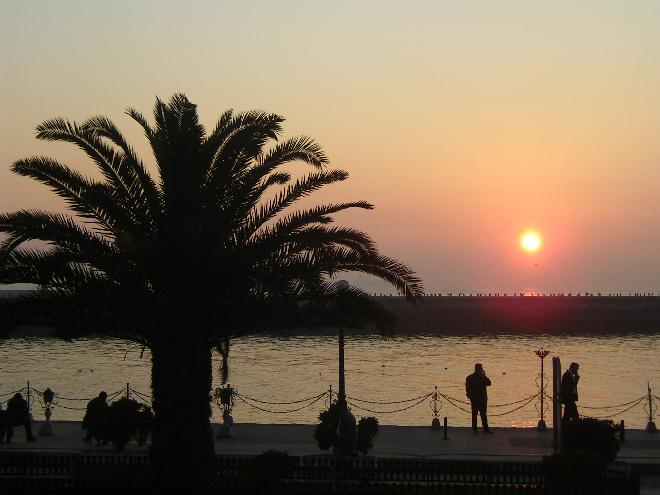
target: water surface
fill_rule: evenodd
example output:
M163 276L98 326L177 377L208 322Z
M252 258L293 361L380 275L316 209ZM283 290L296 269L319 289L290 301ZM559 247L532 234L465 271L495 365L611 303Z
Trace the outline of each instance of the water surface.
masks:
M579 407L617 405L638 398L646 393L647 380L655 387L655 395L660 395L660 335L592 336L414 336L387 338L361 335L348 337L346 343L347 394L358 399L373 401L400 401L431 393L436 385L442 394L465 401L464 382L476 362L482 362L493 384L489 391L490 405L516 401L535 393L540 361L533 351L542 346L561 357L563 369L572 361L580 362ZM126 388L126 383L139 392L150 395L150 354L134 344L115 339L82 339L70 342L53 339L24 338L5 341L0 346L0 396L25 386L28 380L38 391L49 387L64 398L91 398L104 389L110 393ZM268 402L294 401L321 394L331 386L337 389L337 339L329 336L302 336L288 337L256 336L233 340L230 362L232 386L245 396ZM238 401L233 415L237 422L276 423L314 423L325 402L325 398L299 411L282 414L278 412L300 407L306 403L281 406L251 403L256 406L276 412L265 412ZM433 417L429 399L408 410L389 414L385 412L405 407L415 402L388 405L353 402L357 406L380 412L374 413L353 407L355 416L376 415L383 424L428 425ZM518 411L500 416L494 414L507 412L517 406L490 409L493 426L534 426L539 418L533 402ZM85 401L61 401L53 419L77 420L82 418ZM447 416L450 425L469 426L469 415L441 399L440 417ZM646 423L645 411L640 405L614 419L624 419L629 427L643 428ZM600 410L579 409L581 413L600 415L614 414L626 407ZM32 409L38 419L43 414L40 404L35 400ZM213 421L220 421L219 409L215 406ZM546 360L546 372L552 368L549 356ZM215 386L221 385L216 375Z

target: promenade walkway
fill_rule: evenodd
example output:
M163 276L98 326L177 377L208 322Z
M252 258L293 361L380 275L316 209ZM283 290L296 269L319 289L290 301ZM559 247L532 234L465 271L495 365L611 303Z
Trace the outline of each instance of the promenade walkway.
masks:
M540 432L532 428L494 428L494 435L487 435L482 433L474 434L470 428L460 427L448 428L448 440L443 440L442 431L419 426L403 426L381 425L371 455L382 457L403 457L502 460L539 460L545 455L552 453L552 431ZM293 455L317 455L325 453L319 450L313 438L314 425L290 424L237 424L234 428L235 437L231 439L215 439L216 453L247 455L254 455L270 449L287 451ZM23 427L14 428L14 441L0 445L0 451L12 450L43 451L116 452L112 446L99 447L82 441L84 433L79 422L53 421L55 435L51 437L40 437L33 443L26 442ZM622 443L618 459L632 463L660 465L660 435L650 435L641 430L626 430L626 440ZM147 447L140 447L132 440L124 451L128 453L146 451ZM37 432L41 424L36 421L32 429ZM217 431L218 425L213 424L213 430Z
M480 431L475 435L470 428L461 427L449 428L447 440L443 440L443 432L424 427L382 425L371 454L380 457L407 458L472 459L497 461L538 460L552 452L552 431L539 432L532 428L494 428L495 434L487 436ZM216 453L234 455L255 455L270 449L286 451L293 455L322 455L312 436L315 425L237 424L234 429L235 437L231 439L215 439ZM26 443L24 428L14 428L14 441L0 445L0 453L13 451L34 452L80 452L116 454L122 452L129 454L148 451L146 446L139 447L133 440L124 451L117 451L111 446L99 447L82 441L84 433L79 422L67 421L53 421L55 435L51 437L39 437L36 442ZM618 456L619 460L635 464L641 475L641 495L656 495L660 493L660 435L651 435L641 430L628 430ZM40 423L35 421L34 432L39 431ZM219 426L213 424L213 429L216 434Z

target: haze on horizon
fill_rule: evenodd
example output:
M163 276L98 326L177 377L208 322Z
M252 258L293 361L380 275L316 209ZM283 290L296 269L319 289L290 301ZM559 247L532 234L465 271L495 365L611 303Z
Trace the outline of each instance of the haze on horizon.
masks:
M79 121L98 113L114 120L148 163L151 156L140 130L122 111L131 105L148 116L156 96L166 99L179 90L196 103L203 121L210 128L225 109L262 109L285 116L284 135L309 134L322 144L334 167L349 171L350 179L312 196L312 202L364 199L376 204L376 210L344 213L339 221L367 231L386 253L413 266L429 292L659 292L660 272L660 3L647 1L445 1L273 2L148 1L138 2L0 2L0 140L0 212L26 208L63 210L65 205L44 186L9 173L9 165L19 158L40 154L57 158L90 175L92 164L72 146L36 141L33 128L45 119L60 116ZM528 228L540 232L544 245L535 254L521 251L518 238ZM367 279L360 284L369 291L394 292Z

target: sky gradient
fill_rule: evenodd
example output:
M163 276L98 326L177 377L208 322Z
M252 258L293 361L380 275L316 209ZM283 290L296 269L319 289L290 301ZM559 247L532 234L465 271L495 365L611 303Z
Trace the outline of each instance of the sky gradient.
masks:
M310 135L322 144L334 167L348 170L350 178L313 196L314 202L365 199L377 205L375 211L343 213L337 220L370 232L383 251L411 265L423 279L427 292L509 292L531 290L550 292L660 292L660 29L660 2L647 1L568 1L342 2L126 2L29 2L0 0L0 212L30 207L60 210L65 207L46 187L8 172L12 161L32 155L53 156L90 175L93 167L73 146L35 141L34 126L55 115L80 120L95 114L105 114L117 123L148 163L152 161L139 127L122 113L129 105L149 115L156 95L166 99L179 90L196 103L202 120L209 128L224 109L263 109L285 116L285 136ZM533 256L520 250L519 235L530 227L543 235L543 248ZM365 289L390 292L388 288L363 279Z

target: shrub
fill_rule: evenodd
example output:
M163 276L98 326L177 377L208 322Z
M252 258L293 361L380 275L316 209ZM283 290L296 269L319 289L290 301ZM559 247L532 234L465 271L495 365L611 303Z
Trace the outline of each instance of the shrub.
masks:
M619 441L616 435L616 430L612 421L606 420L600 420L593 418L582 418L567 424L564 431L564 450L569 450L586 451L590 452L595 456L601 459L603 463L608 463L614 460L619 450Z
M314 432L314 436L320 449L323 450L328 450L332 447L339 450L343 453L352 454L356 450L363 454L367 454L373 447L373 439L378 432L378 420L374 417L361 418L357 425L357 439L346 439L352 443L349 445L338 445L340 440L337 435L340 417L340 412L335 402L327 410L319 413L319 423Z
M563 440L563 449L558 455L549 457L544 459L546 474L554 489L562 493L571 490L575 493L588 494L595 494L602 493L605 481L605 475L607 464L614 460L619 449L619 441L612 421L600 420L593 418L583 418L571 422L565 426Z
M132 399L122 398L110 404L107 411L106 438L112 442L118 449L123 449L129 441L131 436L138 435L138 442L143 445L151 428L153 416L151 408Z
M379 427L377 418L373 417L364 417L359 420L357 427L358 430L357 443L356 449L365 456L373 447L373 438L377 435Z
M319 415L319 423L316 427L313 435L316 440L318 445L321 450L328 450L332 447L336 447L337 443L337 430L339 422L339 411L336 403L332 403L327 411L322 411Z

